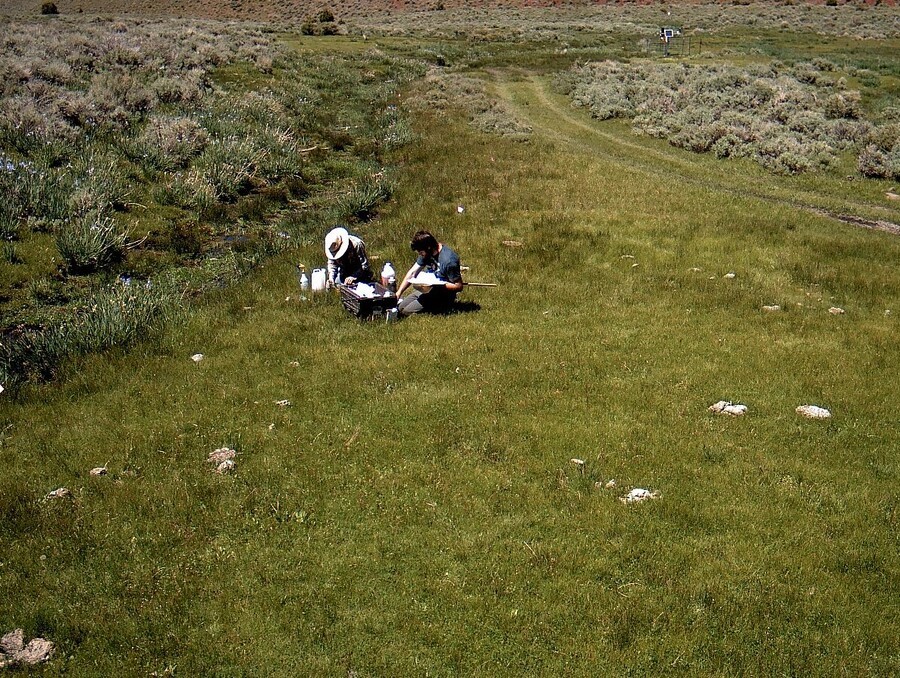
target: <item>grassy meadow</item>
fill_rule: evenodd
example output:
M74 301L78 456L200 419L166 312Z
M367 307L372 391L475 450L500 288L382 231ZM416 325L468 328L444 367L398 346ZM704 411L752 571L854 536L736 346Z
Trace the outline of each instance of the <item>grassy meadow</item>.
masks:
M319 83L353 65L352 81L380 82L379 63L396 81L369 93L392 118L371 125L359 114L340 127L404 130L404 142L360 154L365 134L347 141L347 153L302 159L300 176L312 188L240 222L244 233L294 227L289 245L269 248L231 280L179 298L179 309L133 345L70 353L48 377L0 394L0 635L15 628L57 643L53 659L30 672L52 675L314 676L713 675L896 675L900 670L900 606L897 317L900 312L900 206L893 177L862 177L849 150L807 172L776 174L751 158L692 152L574 104L557 74L575 61L528 34L514 47L430 34L381 38L278 35L280 55L262 80L241 60L210 73L234 89L279 92L277 79L301 77L290 58L314 59ZM402 272L413 262L407 243L415 230L426 227L460 253L467 279L499 286L465 289L459 314L386 323L358 323L331 293L301 300L294 265L324 266L320 238L333 218L355 214L354 201L383 165L391 191L351 227L365 239L376 268L389 259ZM896 42L853 38L861 60L870 50L890 56L860 100L876 126L887 107L878 87L896 77ZM197 219L223 236L251 191ZM234 472L218 475L206 457L221 446L236 450ZM308 141L335 149L335 129L317 117ZM731 418L706 411L719 399L748 405L747 415ZM802 403L827 407L831 420L806 420L794 412ZM742 47L730 40L718 55L724 65L740 64ZM633 488L647 488L659 497L631 506L620 501ZM23 225L22 242L50 244L51 234ZM795 51L802 38L785 31L782 48ZM598 59L617 58L612 43L597 50ZM70 497L46 498L61 486Z

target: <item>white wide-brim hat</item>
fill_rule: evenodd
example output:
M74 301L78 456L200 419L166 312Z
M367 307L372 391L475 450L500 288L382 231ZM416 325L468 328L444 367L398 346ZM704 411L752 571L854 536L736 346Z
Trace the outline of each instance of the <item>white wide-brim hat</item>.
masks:
M346 252L350 244L348 231L342 227L338 227L331 230L325 237L325 254L331 260L336 260L343 256Z

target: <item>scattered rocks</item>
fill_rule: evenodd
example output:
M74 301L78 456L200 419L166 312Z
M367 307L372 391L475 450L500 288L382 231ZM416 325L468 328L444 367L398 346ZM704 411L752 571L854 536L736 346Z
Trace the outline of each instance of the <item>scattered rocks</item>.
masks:
M777 312L781 310L781 306L779 305L764 305L761 309L767 312Z
M90 470L90 476L97 477L104 476L108 474L108 469L104 466L102 467L96 467Z
M828 419L832 416L829 410L815 405L802 405L797 407L795 411L802 416L812 419L820 419L818 420Z
M290 400L285 399L283 400L275 401L275 404L280 407L290 407L292 404Z
M45 496L45 500L50 500L63 498L67 498L71 496L71 491L64 487L60 487L50 492Z
M828 310L829 313L833 315L840 315L845 313L845 310L841 308L837 307L830 307Z
M0 640L0 668L16 666L27 666L34 665L48 661L56 648L53 643L43 638L34 638L25 646L23 629L19 628L4 635Z
M191 360L197 363L201 362L204 358L204 354L200 353L197 353L191 356Z
M629 504L640 503L652 499L656 499L660 496L658 492L652 492L643 488L634 488L626 495L620 498L620 501L624 504Z
M746 405L732 403L732 402L722 400L708 407L708 411L718 414L725 414L733 416L740 416L745 414L748 409Z

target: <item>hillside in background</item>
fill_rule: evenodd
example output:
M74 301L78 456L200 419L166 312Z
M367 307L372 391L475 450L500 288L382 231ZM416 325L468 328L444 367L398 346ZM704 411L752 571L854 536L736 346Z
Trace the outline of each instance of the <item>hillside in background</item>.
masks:
M290 21L312 15L327 7L337 16L356 16L385 11L409 11L414 12L444 9L503 9L553 7L564 9L589 8L601 5L658 5L663 8L679 5L717 4L728 5L747 5L800 4L796 3L774 3L751 0L708 2L618 2L611 0L342 0L60 0L54 2L61 14L98 14L189 17L194 18ZM42 0L5 0L0 6L0 14L25 15L40 13ZM839 0L839 4L855 4L860 6L895 5L897 0L860 0L855 3ZM808 4L825 5L823 0L810 0Z

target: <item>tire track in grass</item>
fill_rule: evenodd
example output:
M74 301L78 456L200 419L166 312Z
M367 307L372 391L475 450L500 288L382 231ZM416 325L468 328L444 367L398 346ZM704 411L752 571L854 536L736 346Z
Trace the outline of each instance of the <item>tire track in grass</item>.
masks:
M673 150L668 152L624 138L620 135L602 130L596 122L570 107L566 98L549 92L547 82L534 76L520 80L498 79L494 81L497 93L542 136L556 142L577 148L592 155L602 154L605 159L631 171L638 171L666 182L678 180L716 192L757 199L777 205L799 209L855 226L900 235L900 225L886 217L896 218L896 211L880 205L833 197L808 190L781 186L776 183L777 177L746 175L739 169L729 174L722 161L716 160L714 164L704 157L693 159Z

